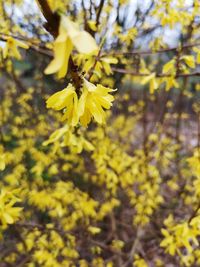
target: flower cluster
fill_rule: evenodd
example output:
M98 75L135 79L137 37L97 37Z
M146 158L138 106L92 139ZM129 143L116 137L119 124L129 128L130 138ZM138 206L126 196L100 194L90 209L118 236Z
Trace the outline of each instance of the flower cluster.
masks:
M79 99L76 92L76 91L72 84L69 84L65 89L54 94L47 100L47 108L52 108L56 110L64 110L64 114L61 120L66 120L70 125L75 126L80 122L83 126L87 126L90 122L93 117L96 122L101 124L105 122L105 114L104 109L108 109L112 106L112 102L115 98L109 93L115 90L103 86L99 84L96 86L84 79L82 88L81 89L81 95Z

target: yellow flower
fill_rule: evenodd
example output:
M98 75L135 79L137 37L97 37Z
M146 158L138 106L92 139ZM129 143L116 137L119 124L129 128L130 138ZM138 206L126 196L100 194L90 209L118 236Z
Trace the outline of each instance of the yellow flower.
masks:
M87 126L90 121L94 116L95 121L101 124L105 122L105 113L104 109L108 109L112 106L112 102L114 99L114 97L108 93L114 91L114 90L103 86L99 84L96 86L84 79L83 82L82 93L79 100L75 89L71 83L65 89L54 94L47 100L47 108L52 108L55 110L60 110L65 109L64 114L62 118L63 120L67 120L71 126L76 126L80 118L80 122L83 126Z
M93 30L95 33L97 30L96 21L92 20L89 20L87 23L91 30Z
M54 94L47 100L46 105L47 103L47 108L52 108L55 110L60 110L65 109L64 114L62 119L65 120L67 120L69 124L73 126L77 125L79 119L78 114L78 98L75 89L72 85L73 84L69 84L65 89Z
M88 151L90 151L94 150L94 146L80 134L74 134L72 130L68 125L65 125L65 126L59 129L58 129L52 133L48 140L44 141L43 144L45 146L54 143L58 142L61 138L62 142L60 144L61 148L62 147L68 146L74 153L81 153L83 150L84 149Z
M149 89L151 94L153 94L155 90L157 90L159 86L159 84L156 78L156 74L155 73L151 73L153 74L149 74L147 77L143 78L143 79L141 83L143 85L147 84L149 81L150 86L149 87L151 88Z
M99 84L96 86L93 84L84 79L84 82L82 90L83 90L82 94L79 101L79 111L80 121L82 125L86 126L90 122L92 117L94 117L95 121L101 124L106 121L105 120L105 114L104 109L108 109L112 106L112 102L114 99L114 97L108 93L114 91L114 90L103 86Z
M45 70L45 74L50 74L58 72L58 78L62 78L67 74L68 68L68 63L70 55L73 49L73 45L75 47L79 53L83 53L85 54L90 53L97 49L99 49L98 48L94 39L88 32L79 30L78 25L70 20L66 16L62 16L61 19L59 30L59 34L54 43L54 58L49 65Z
M58 129L51 134L48 140L44 141L43 144L45 146L49 145L49 144L57 142L59 139L63 137L63 135L65 135L69 130L69 129L68 125L66 125L63 127Z
M0 171L3 171L4 170L6 166L5 161L5 154L1 154L3 155L0 155Z
M88 230L91 234L95 235L101 232L101 229L97 227L91 226L90 227L89 225Z
M95 53L84 55L78 56L79 60L84 60L83 69L87 74L94 66L93 74L99 75L97 76L102 78L103 74L109 75L112 74L111 64L116 64L118 63L118 59L115 58L110 56L101 56L97 63L96 60L99 52L98 50L94 52Z
M3 225L12 224L18 219L22 208L17 207L13 207L13 206L15 203L20 201L12 192L8 192L4 190L2 190L0 196L0 220ZM14 190L13 191L14 193Z
M18 47L25 48L23 49L28 49L29 46L23 42L22 42L11 37L8 37L7 40L5 48L3 50L3 57L5 58L9 55L18 59L21 59L21 56L18 50Z

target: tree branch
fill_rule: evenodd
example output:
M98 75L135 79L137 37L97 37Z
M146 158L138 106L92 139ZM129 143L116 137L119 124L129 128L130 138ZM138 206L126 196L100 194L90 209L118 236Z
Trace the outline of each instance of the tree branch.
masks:
M105 0L101 0L100 4L98 8L96 19L96 27L98 27L100 22L100 17L104 4Z
M170 77L168 78L172 77L176 78L183 77L189 77L200 76L200 72L198 71L190 73L180 73L175 75L171 74L167 74L157 73L156 76L157 78ZM136 72L133 70L129 70L121 68L118 68L112 67L112 71L125 74L134 76L143 77L148 76L152 73L142 73Z
M58 35L59 25L60 18L58 14L57 13L53 13L47 1L48 0L37 0L39 6L41 11L47 22L45 25L46 30L53 35L54 38Z
M46 30L55 38L56 38L59 32L59 28L60 18L58 14L52 12L48 3L47 0L37 0L39 6L43 15L47 21L47 22L45 25ZM78 69L71 56L70 55L69 64L69 71L74 85L79 92L79 90L82 84L82 79L79 74Z
M142 50L126 52L116 51L112 53L108 54L103 54L100 56L122 56L139 55L147 55L163 53L170 52L177 52L177 50L180 50L180 47L178 46L175 47L167 48L151 51L153 50ZM200 43L195 43L191 44L186 44L181 47L181 50L183 50L194 47L200 46Z

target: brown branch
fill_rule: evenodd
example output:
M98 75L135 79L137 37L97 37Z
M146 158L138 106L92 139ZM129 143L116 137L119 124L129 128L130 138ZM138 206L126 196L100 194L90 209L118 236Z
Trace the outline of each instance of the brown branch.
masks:
M61 234L63 235L71 233L70 231L66 231L61 229L62 228L57 227L53 227L49 228L45 225L40 224L35 222L16 222L15 225L18 225L16 226L29 229L32 229L36 228L42 231L56 231Z
M142 232L142 229L140 228L138 228L135 236L134 241L132 245L131 250L130 250L128 259L122 266L122 267L126 267L130 265L129 264L133 261L134 255L136 251L138 248Z
M126 256L126 254L113 248L112 246L108 245L105 244L99 241L94 240L90 240L91 244L92 242L93 244L98 246L105 250L107 250L111 252L120 256Z
M53 54L51 50L45 48L41 48L43 47L39 45L38 46L34 44L30 44L30 41L25 39L14 37L13 38L20 40L22 40L28 43L29 49L30 49L39 53L40 54L47 56L51 58L53 57ZM7 40L7 38L0 36L0 41L6 42Z
M46 47L46 43L45 43L41 41L40 41L39 45L38 42L39 41L32 38L30 38L26 36L13 34L14 33L8 33L0 32L0 35L2 39L2 41L7 41L8 37L11 37L15 39L20 40L24 42L28 42L26 43L33 45L37 45L41 48L46 49L47 49Z
M82 0L81 3L82 8L83 10L84 24L84 28L86 31L88 27L87 20L87 12L84 2L84 0Z
M117 51L110 54L101 55L103 56L107 55L112 56L122 56L139 55L147 55L163 53L170 52L177 52L181 48L179 46L168 48L156 50L155 51L149 50L139 50L127 52L123 52ZM200 46L200 43L196 43L192 44L186 44L182 46L181 49L183 50L194 47Z
M58 14L52 12L47 1L48 0L37 0L38 3L44 16L47 21L47 22L45 25L45 27L50 34L55 38L57 37L59 29L60 18ZM69 64L69 71L73 82L78 92L76 93L79 93L79 90L82 84L82 79L80 75L79 76L78 68L74 62L71 56L70 55Z
M88 80L92 79L91 78L94 73L93 73L97 64L97 63L100 59L101 48L100 50L99 48L99 51L95 59L95 61L93 65L88 74Z
M58 35L59 25L60 18L58 14L57 13L53 13L47 1L48 0L37 0L38 3L40 7L41 11L47 22L45 25L46 30L54 36L54 38Z
M98 8L96 19L96 27L98 27L100 23L100 17L104 4L105 0L101 0L100 4Z
M193 212L192 214L188 220L188 224L190 224L192 220L192 219L196 217L200 208L200 202L199 202L196 208Z
M180 73L176 75L168 74L157 73L156 76L157 78L170 77L178 78L181 77L187 77L200 76L200 72L198 71L191 73ZM112 71L120 73L129 74L133 76L138 76L138 77L142 76L143 77L148 76L151 74L149 73L139 73L132 70L127 70L125 69L112 67Z

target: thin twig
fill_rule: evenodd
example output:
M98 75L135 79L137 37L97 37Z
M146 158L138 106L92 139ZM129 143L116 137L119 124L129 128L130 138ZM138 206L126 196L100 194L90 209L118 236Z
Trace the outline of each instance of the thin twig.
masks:
M198 71L190 73L181 73L174 75L170 74L156 73L156 75L155 76L159 78L167 77L171 78L170 77L178 78L181 77L187 77L200 76L200 72ZM122 73L134 76L143 77L148 76L152 73L140 73L136 72L133 70L129 70L121 68L112 67L112 71L120 73Z
M163 53L170 52L177 52L180 48L180 46L174 46L176 47L167 48L156 50L143 50L129 51L125 52L117 51L106 55L113 56L122 56L139 55L147 55ZM186 44L181 47L182 50L184 50L188 48L192 48L195 47L200 46L200 43L196 43L192 44Z
M98 8L96 19L96 27L98 27L100 22L100 17L104 4L105 0L101 0L100 4Z

